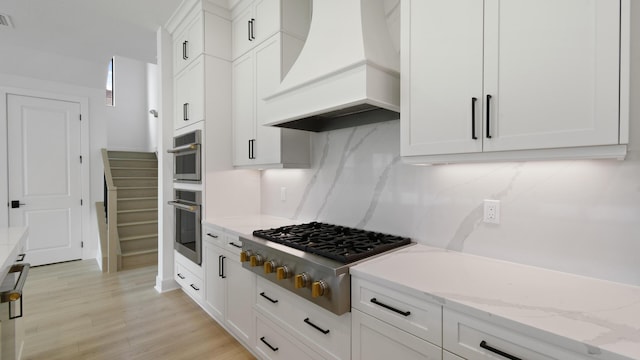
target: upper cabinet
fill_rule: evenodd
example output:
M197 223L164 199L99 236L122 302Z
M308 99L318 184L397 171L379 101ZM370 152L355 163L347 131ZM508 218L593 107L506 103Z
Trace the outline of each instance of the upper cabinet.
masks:
M233 162L236 167L261 168L303 168L310 166L310 134L304 131L264 126L264 98L273 93L295 61L304 44L310 21L310 0L258 0L251 3L239 12L235 11L232 23L233 33L233 54L242 54L234 60L232 66L232 114L234 134ZM290 28L297 31L285 31ZM243 21L246 26L239 26ZM250 44L245 44L251 39Z
M403 0L402 5L402 82L401 151L405 161L425 163L530 159L624 157L628 140L628 101L628 16L621 16L628 8L628 1L530 0Z
M234 10L232 25L232 56L234 60L278 32L283 31L301 39L306 38L311 17L310 1L306 0L257 0L253 1L245 1L238 4Z

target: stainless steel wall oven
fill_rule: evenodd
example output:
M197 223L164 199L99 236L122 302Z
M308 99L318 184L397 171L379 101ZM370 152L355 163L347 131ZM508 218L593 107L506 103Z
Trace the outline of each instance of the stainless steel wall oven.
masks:
M181 254L200 266L201 262L201 191L174 189L174 200L168 203L174 206L174 226L175 230L174 243L174 248Z
M195 130L195 131L187 133L174 137L173 142L174 149L167 150L174 155L173 179L177 182L201 182L201 130Z

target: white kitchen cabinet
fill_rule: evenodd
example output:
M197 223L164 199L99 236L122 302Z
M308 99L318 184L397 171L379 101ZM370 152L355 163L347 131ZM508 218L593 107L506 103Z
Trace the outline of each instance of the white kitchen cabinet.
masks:
M308 167L310 162L310 145L309 134L304 131L263 126L262 122L264 102L264 98L275 90L299 53L303 45L302 41L285 33L279 32L248 53L234 61L232 65L232 115L234 127L234 165L240 167L279 168L296 167L301 168Z
M481 320L474 317L451 310L445 307L443 313L443 348L452 353L470 359L485 359L490 360L498 358L509 358L507 354L515 358L533 360L551 360L555 359L572 360L585 359L584 355L578 354L553 344L542 341L516 332L498 325Z
M251 1L244 1L237 5L233 13L232 28L232 59L236 59L278 32L283 31L304 40L308 31L311 14L311 2L307 0L255 0Z
M205 287L205 292L204 305L207 312L220 322L224 322L225 298L225 290L226 282L224 272L225 261L227 256L223 249L219 246L213 243L214 239L224 238L224 234L213 229L209 229L205 227L203 232L205 237L202 244Z
M174 251L174 257L175 261L174 268L174 278L181 287L185 293L189 295L192 299L198 303L202 302L204 290L202 271L201 267L190 260L186 258L176 251Z
M228 258L224 259L224 273L226 277L226 323L230 330L246 344L252 347L255 340L255 332L253 306L256 300L255 296L256 278L255 274L243 268L239 260L239 256L234 256L229 253Z
M256 351L263 360L275 360L279 359L286 360L319 360L324 359L317 354L306 348L298 342L292 339L287 333L267 319L257 315L256 320L257 336Z
M566 157L625 157L627 137L624 131L628 119L620 108L620 100L628 89L621 85L621 77L628 76L621 65L621 43L624 51L627 27L620 21L621 1L529 0L490 0L483 2L468 0L404 0L402 4L402 82L401 150L406 162L439 162L507 160Z
M190 12L180 23L173 33L173 42L174 46L173 57L173 67L174 75L178 74L203 53L206 54L219 57L223 59L230 60L230 34L231 30L228 20L206 11L207 4L205 3Z
M445 350L444 349L442 354L443 356L443 360L466 360L462 358Z
M364 313L356 309L352 309L352 359L357 360L385 360L392 359L415 360L442 360L442 349L439 347L384 322L374 317Z
M248 347L252 348L255 343L255 329L253 309L256 300L255 295L256 280L254 274L242 268L239 258L241 243L238 237L211 226L203 225L203 265L205 269L205 282L204 309Z
M175 77L174 127L178 129L194 123L200 121L204 120L204 103L205 99L204 90L204 57L200 57L191 63L184 71Z

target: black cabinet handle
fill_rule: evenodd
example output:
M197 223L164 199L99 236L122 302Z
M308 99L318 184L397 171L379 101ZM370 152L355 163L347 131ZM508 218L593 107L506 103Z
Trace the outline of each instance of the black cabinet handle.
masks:
M224 261L226 258L226 256L222 255L220 255L219 260L219 276L224 279L226 276L224 270Z
M272 351L277 352L279 348L275 347L274 347L265 340L265 337L261 337L260 339L265 345L269 347Z
M395 312L404 316L408 316L412 313L409 311L403 311L395 308L386 304L379 302L376 298L372 298L370 301L375 304L387 309Z
M250 19L248 22L247 34L248 36L248 41L252 41L251 34L251 30L252 24Z
M476 124L475 113L476 103L478 99L476 97L472 97L471 113L472 125L472 138L473 140L477 140L476 131Z
M184 103L183 106L183 119L184 121L188 121L189 119L189 103Z
M181 273L177 273L177 275L179 278L184 280L185 278Z
M183 60L187 60L189 58L188 53L188 42L189 41L185 40L182 45L183 45Z
M24 261L26 254L24 253L20 254L19 253L17 260L16 258L16 262L20 262Z
M491 140L490 121L490 104L492 96L490 95L486 95L486 137Z
M522 360L522 359L507 353L495 348L488 345L487 345L486 341L482 340L479 346L501 356L511 360Z
M265 292L261 292L259 295L266 299L272 303L278 303L278 300L273 299L266 295Z
M233 242L229 242L228 244L237 248L242 248L242 246L237 244Z
M305 320L304 318L304 322L326 335L327 334L331 331L328 328L327 330L323 329L316 325L312 323L309 319L310 318L306 318Z
M190 284L190 287L197 291L201 290L196 286L194 284Z
M255 159L254 149L255 139L251 139L248 141L249 145L249 159Z
M207 233L207 236L214 238L218 238L220 236L211 233Z
M255 26L255 20L253 17L250 22L250 41L256 40L255 39L255 32L254 34Z

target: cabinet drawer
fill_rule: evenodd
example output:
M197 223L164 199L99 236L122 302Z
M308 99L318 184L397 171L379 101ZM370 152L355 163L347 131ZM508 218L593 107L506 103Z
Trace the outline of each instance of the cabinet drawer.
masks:
M352 277L352 307L371 315L418 337L440 346L442 337L441 321L442 317L442 306L431 303L426 300L407 295L367 281Z
M584 359L585 356L563 348L516 332L512 330L460 313L444 308L443 317L443 348L453 353L469 359L499 359L508 358L508 356L499 355L500 351L510 355L515 358L531 360L575 360Z
M335 359L350 359L350 314L337 316L304 300L298 299L287 291L262 278L258 278L257 287L257 305L258 310L269 316L293 334L300 336L305 340L308 346L320 353L325 357Z
M256 351L262 359L273 360L279 359L286 360L292 359L301 360L318 360L323 358L293 341L289 336L268 320L258 316L257 319L257 334Z
M225 244L226 234L222 231L212 227L204 225L202 233L204 240L220 247L225 248Z
M175 266L175 279L183 289L187 293L194 298L198 302L202 300L203 286L202 278L197 276L180 263L176 261Z
M238 236L234 235L227 235L225 238L224 248L236 256L234 259L239 260L242 244L242 242Z
M357 360L385 360L389 359L416 360L438 360L442 359L442 352L441 348L390 325L371 316L354 309L352 313L353 354L352 359Z

